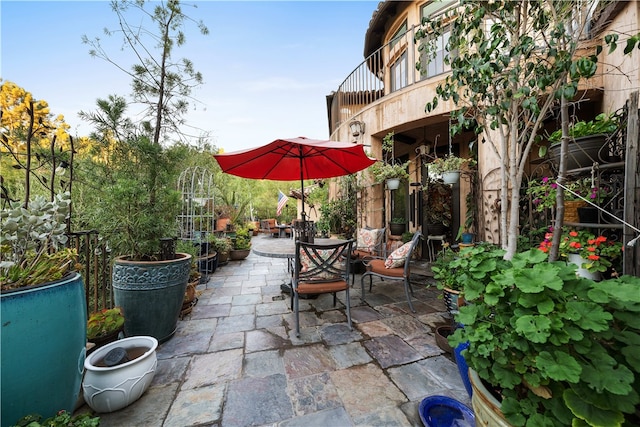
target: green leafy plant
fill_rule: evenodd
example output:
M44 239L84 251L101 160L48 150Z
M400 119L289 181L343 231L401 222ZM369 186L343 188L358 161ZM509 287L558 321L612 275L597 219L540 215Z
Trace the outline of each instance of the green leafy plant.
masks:
M471 272L463 290L468 304L460 308L455 320L463 325L448 340L453 347L468 341L470 347L463 354L468 365L485 381L499 390L502 413L513 426L565 426L569 425L616 426L637 424L636 410L640 402L639 388L640 384L640 321L640 278L627 276L597 282L576 276L576 266L560 261L547 262L547 254L533 248L526 252L517 252L509 262L504 260L494 265L491 259L483 261L486 265L479 274Z
M235 239L232 240L233 250L247 250L251 248L251 239L250 234L247 228L237 228Z
M374 179L374 182L381 183L388 179L408 179L409 175L407 169L411 161L401 162L397 162L394 158L393 154L394 146L393 132L389 132L383 139L382 148L384 159L383 161L379 161L370 166L368 170Z
M445 172L453 171L457 171L461 170L464 166L471 167L476 166L476 161L471 158L462 158L452 155L448 155L448 156L436 158L432 162L428 164L429 172L432 172L436 174L441 174Z
M402 241L403 243L407 243L411 241L413 237L414 233L412 232L404 232L402 235Z
M499 265L503 265L506 262L502 259L505 253L505 251L497 246L489 243L481 243L471 247L462 248L459 252L454 251L448 244L445 244L442 251L438 256L432 266L433 276L437 283L438 289L466 290L472 293L472 297L481 286L481 284Z
M227 254L231 248L231 243L228 237L217 237L214 235L212 235L209 240L210 243L212 243L216 251L220 254Z
M407 170L410 161L406 161L408 162L390 164L381 162L377 162L369 167L369 171L372 175L376 183L381 183L388 179L408 179L409 177Z
M100 418L91 416L89 413L83 413L75 415L71 415L66 410L62 410L52 417L42 420L42 416L38 415L28 415L20 419L13 427L98 427L100 424Z
M619 128L619 116L615 114L599 113L593 120L587 121L579 121L569 126L569 136L573 139L586 136L602 134L612 134ZM549 135L548 139L552 144L560 142L562 135L562 130L558 129Z
M55 196L54 201L48 201L42 196L37 196L25 206L22 202L11 202L10 206L0 212L1 225L0 236L0 284L2 290L13 289L60 279L75 268L76 254L75 250L63 248L68 239L66 233L66 221L70 213L71 200L70 194L66 192Z
M121 329L124 325L124 315L120 307L115 307L110 309L105 309L92 313L89 317L87 324L87 339L90 340L102 337L108 335Z
M320 208L321 218L328 223L329 232L337 234L347 233L353 230L356 226L355 204L345 197L340 197L325 203ZM326 227L326 223L322 226Z
M392 224L406 224L407 220L403 217L395 217L390 220L391 225Z

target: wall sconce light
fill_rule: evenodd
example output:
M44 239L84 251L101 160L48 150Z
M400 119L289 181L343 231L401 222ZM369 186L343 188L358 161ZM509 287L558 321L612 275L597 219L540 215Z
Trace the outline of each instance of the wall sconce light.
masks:
M362 134L363 134L365 129L365 125L363 122L353 119L349 124L350 129L353 137L357 137Z

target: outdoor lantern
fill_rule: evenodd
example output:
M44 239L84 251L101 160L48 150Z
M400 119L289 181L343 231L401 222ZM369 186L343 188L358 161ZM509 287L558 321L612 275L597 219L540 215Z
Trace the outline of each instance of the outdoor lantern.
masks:
M364 133L365 125L363 122L354 119L350 122L349 126L353 137L357 137L362 134Z

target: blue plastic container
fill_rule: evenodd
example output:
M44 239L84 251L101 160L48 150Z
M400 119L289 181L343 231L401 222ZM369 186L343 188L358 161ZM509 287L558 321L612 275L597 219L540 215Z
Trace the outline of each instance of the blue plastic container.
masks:
M455 399L445 396L435 395L424 398L419 405L419 412L421 420L425 427L475 427L475 419L473 411L465 405Z

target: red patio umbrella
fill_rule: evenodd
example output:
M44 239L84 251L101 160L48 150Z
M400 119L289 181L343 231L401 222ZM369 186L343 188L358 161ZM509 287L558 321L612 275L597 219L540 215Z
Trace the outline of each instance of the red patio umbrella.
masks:
M362 145L326 140L316 140L303 137L298 138L278 139L266 145L250 149L227 153L213 155L224 172L244 178L277 180L286 181L300 180L302 189L302 220L305 220L304 203L304 180L329 178L352 174L364 169L377 161L367 156Z

